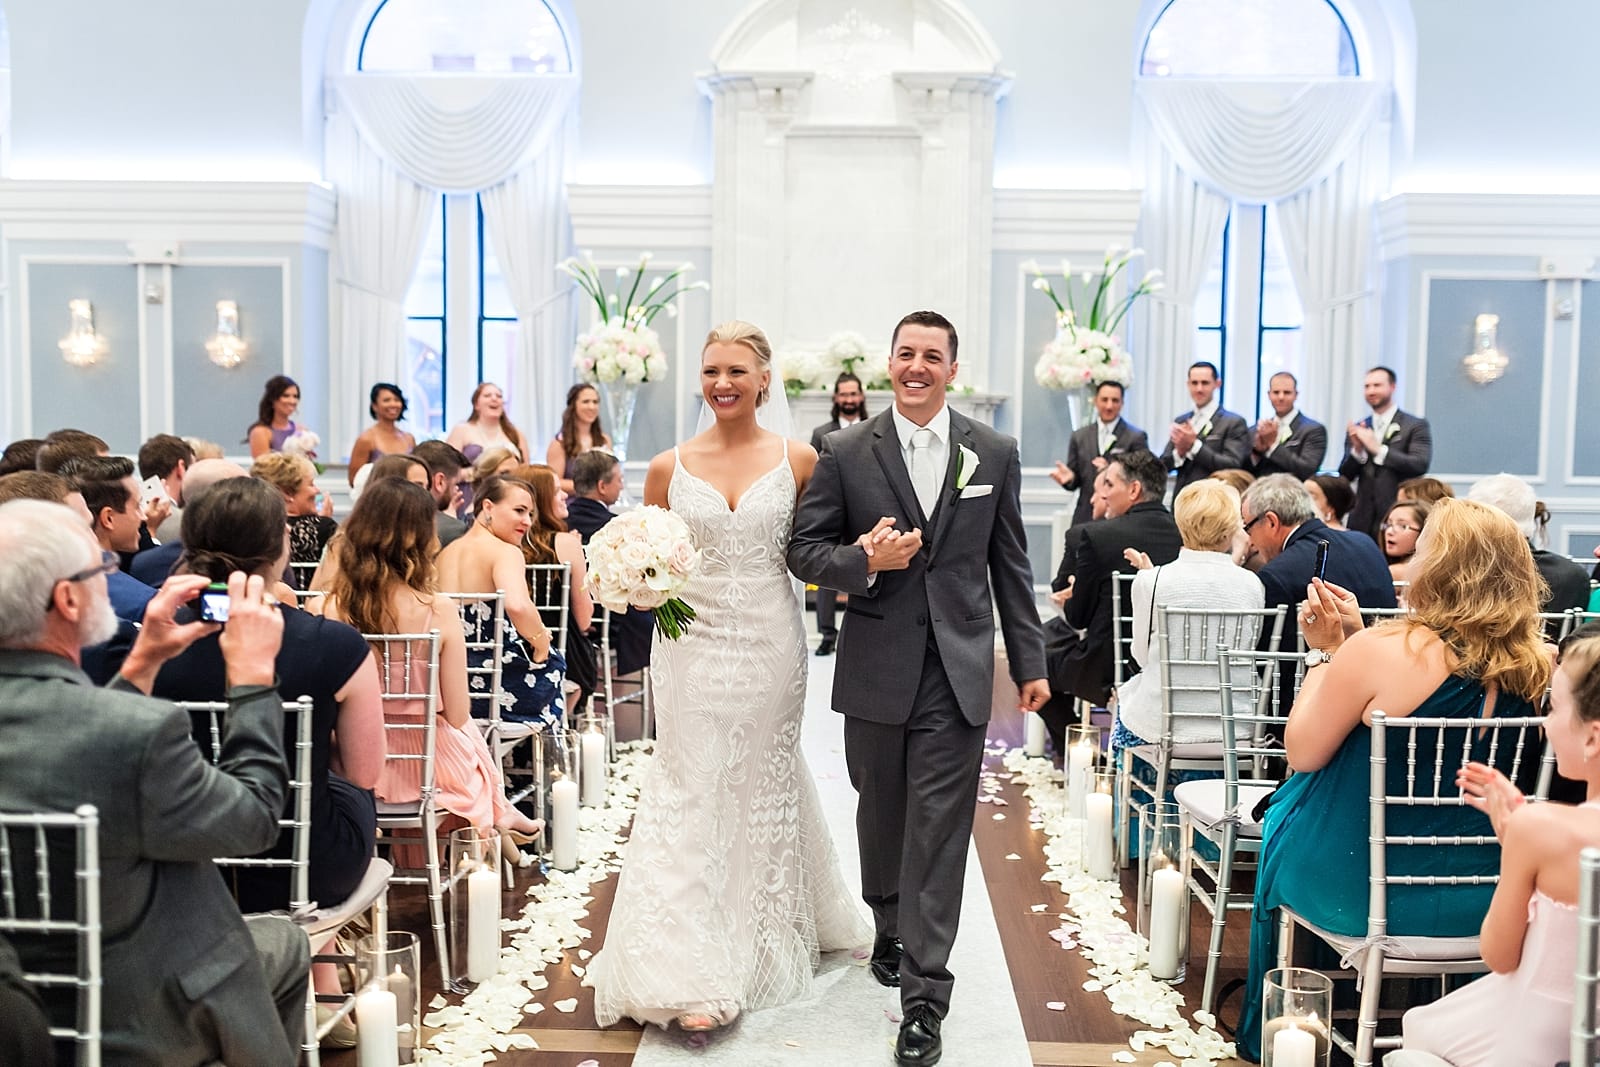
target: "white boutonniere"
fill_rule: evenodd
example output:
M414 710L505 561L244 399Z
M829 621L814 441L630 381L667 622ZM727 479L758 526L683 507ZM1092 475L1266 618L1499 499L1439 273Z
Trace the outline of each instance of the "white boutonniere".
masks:
M957 491L965 489L973 474L979 466L979 458L975 451L964 445L958 445L957 468L955 486Z
M1212 424L1208 419L1197 431L1197 436L1203 439L1211 433L1212 429Z
M1282 424L1276 441L1281 444L1287 441L1290 437L1292 433L1292 427L1287 424Z
M1391 439L1399 432L1400 428L1396 423L1391 422L1386 431L1383 440L1386 442Z

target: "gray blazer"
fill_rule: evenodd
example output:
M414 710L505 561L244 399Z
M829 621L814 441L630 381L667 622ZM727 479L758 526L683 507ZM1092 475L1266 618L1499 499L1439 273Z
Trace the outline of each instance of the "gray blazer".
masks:
M1209 423L1209 430L1201 438L1203 446L1193 458L1180 464L1176 460L1170 439L1161 455L1161 460L1168 470L1177 470L1174 494L1193 482L1206 478L1219 469L1243 468L1250 452L1250 430L1242 416L1218 406ZM1178 416L1174 421L1180 423L1190 422L1194 413L1190 411Z
M1074 484L1063 488L1077 490L1078 494L1072 522L1074 526L1092 520L1093 483L1097 473L1093 461L1101 456L1098 446L1098 419L1091 413L1090 421L1073 431L1070 438L1066 466L1074 472L1075 478ZM1114 429L1112 446L1104 455L1108 459L1130 451L1149 449L1146 432L1119 417Z
M1259 478L1278 473L1289 473L1302 482L1320 469L1327 450L1327 429L1321 424L1299 413L1290 425L1289 439L1280 442L1269 456L1252 451L1244 468Z
M102 894L105 1054L107 1063L285 1065L296 1062L277 1022L279 1016L247 927L211 858L258 853L276 843L287 790L281 703L274 688L251 689L232 696L220 762L212 767L192 738L190 718L167 702L146 697L119 680L100 690L70 661L42 652L0 650L0 809L68 812L85 802L99 806Z
M816 471L798 504L787 558L791 570L804 581L850 594L839 644L832 707L846 715L889 725L907 722L931 638L967 721L976 726L988 721L993 697L995 604L1014 681L1046 677L1042 636L1020 507L1020 462L1016 440L951 410L949 464L940 500L931 517L923 516L904 463L891 409L866 421L824 436ZM895 516L897 530L923 529L924 547L905 570L880 572L869 587L866 554L853 543L883 516ZM963 445L978 456L978 466L967 472L966 496L956 489L958 459Z

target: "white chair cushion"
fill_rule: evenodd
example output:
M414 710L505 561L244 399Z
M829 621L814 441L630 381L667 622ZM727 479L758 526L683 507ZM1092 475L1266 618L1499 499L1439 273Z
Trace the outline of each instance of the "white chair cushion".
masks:
M394 872L393 866L386 860L374 856L370 861L360 883L345 900L329 907L320 907L309 913L296 917L296 921L306 932L309 937L339 929L356 916L369 909L379 896L386 892L388 883Z
M376 812L379 819L393 819L416 818L420 815L419 802L414 801L401 803L396 803L380 800L376 801Z
M1449 1062L1431 1053L1415 1050L1398 1049L1387 1053L1383 1060L1383 1067L1452 1067Z
M1189 812L1193 824L1199 829L1208 829L1220 822L1225 814L1225 782L1220 779L1184 782L1174 789L1174 800ZM1261 824L1254 820L1251 813L1260 799L1272 791L1272 787L1256 785L1241 785L1238 790L1239 835L1244 837L1261 838Z
M1438 973L1442 965L1460 964L1465 969L1483 969L1479 936L1442 938L1391 935L1383 940L1385 974ZM1301 926L1325 941L1343 957L1360 947L1367 939L1363 936L1350 936L1331 933L1309 922L1286 907L1285 912ZM1360 967L1360 960L1352 960L1352 966Z

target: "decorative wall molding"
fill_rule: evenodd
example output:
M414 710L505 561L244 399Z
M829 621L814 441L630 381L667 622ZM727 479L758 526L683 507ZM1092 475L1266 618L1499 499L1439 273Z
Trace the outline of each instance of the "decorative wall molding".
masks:
M181 262L182 242L260 242L310 245L324 250L330 247L335 215L335 196L331 188L319 183L291 182L29 181L0 181L0 212L6 240L124 240L132 242L165 242L179 247L178 255L162 261Z
M1111 244L1126 244L1137 225L1142 193L1139 189L1070 190L997 189L994 194L993 252L1100 256Z
M611 185L568 184L568 196L575 243L578 248L709 248L712 243L712 186Z
M1379 249L1383 261L1412 256L1436 255L1507 256L1600 256L1600 195L1407 193L1390 196L1381 202L1378 209Z

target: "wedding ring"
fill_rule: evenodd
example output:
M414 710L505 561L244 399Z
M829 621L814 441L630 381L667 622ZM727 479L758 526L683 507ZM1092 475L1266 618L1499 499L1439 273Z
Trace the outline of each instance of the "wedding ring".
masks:
M263 594L262 602L265 606L272 607L276 607L280 603L277 598L270 594Z
M1311 613L1307 613L1303 618L1305 623L1310 624L1315 623L1317 618L1315 614Z

